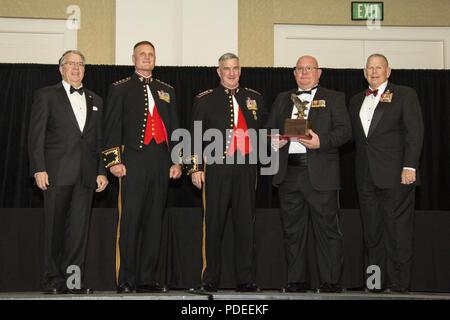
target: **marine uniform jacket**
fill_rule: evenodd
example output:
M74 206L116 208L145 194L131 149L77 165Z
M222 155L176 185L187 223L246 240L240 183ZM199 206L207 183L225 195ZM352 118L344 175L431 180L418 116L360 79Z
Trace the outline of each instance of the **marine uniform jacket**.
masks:
M114 165L122 163L121 153L124 147L140 151L144 146L144 138L147 121L147 116L149 108L146 86L135 72L132 76L118 81L112 84L110 88L106 104L104 121L105 139L105 150L103 151L105 166L108 168ZM167 84L155 78L151 78L150 83L148 84L160 116L166 130L168 141L168 153L172 150L173 144L170 139L173 131L179 127L176 106L176 98L174 88Z
M202 136L205 131L209 129L218 129L222 135L223 147L223 151L222 160L226 157L227 153L232 141L232 130L234 127L234 112L232 95L230 91L221 85L217 87L200 93L195 99L194 103L192 123L196 121L202 121ZM235 98L246 121L247 129L259 129L263 123L265 109L262 95L258 92L248 88L240 87L236 89ZM203 164L201 157L196 150L191 150L192 158L191 156L192 165L189 170L188 174L203 170ZM195 135L195 129L192 127L191 132L193 139L201 139ZM209 143L211 141L202 141L202 152ZM253 152L257 152L256 142L252 140Z

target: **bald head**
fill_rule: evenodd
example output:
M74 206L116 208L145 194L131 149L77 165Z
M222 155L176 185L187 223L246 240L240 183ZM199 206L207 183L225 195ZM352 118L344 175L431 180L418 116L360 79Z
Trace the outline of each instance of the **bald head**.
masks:
M304 56L299 57L297 61L296 65L298 65L302 63L305 64L305 63L315 67L318 67L318 62L316 58L312 56L308 55L304 55Z
M300 57L297 61L296 66L294 72L294 76L296 81L299 88L303 90L307 90L312 88L318 84L321 74L322 70L318 66L318 62L316 58L309 55L305 55Z

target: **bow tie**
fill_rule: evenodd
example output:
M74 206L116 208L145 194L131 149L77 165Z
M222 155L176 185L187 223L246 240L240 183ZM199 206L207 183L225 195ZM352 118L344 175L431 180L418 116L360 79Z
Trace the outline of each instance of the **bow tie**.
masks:
M296 92L296 95L307 94L312 94L312 91L316 89L319 86L316 86L310 89L311 90L306 90L304 91L300 90Z
M378 93L378 89L374 90L372 90L369 88L368 88L365 93L366 96L370 96L372 94L376 97Z
M77 89L75 89L72 85L70 88L70 94L75 93L73 92L77 92L81 95L83 95L84 90L83 87L81 87Z

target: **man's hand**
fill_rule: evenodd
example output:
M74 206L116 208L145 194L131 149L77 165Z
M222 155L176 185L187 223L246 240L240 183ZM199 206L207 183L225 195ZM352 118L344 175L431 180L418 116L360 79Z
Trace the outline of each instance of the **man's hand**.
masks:
M94 191L98 192L102 192L105 189L108 184L108 181L106 176L102 175L98 175L96 179L97 185L97 189Z
M169 170L169 178L172 179L177 179L181 177L182 173L181 166L176 164L175 164L171 166Z
M271 137L271 145L273 149L278 150L285 146L288 142L288 140L286 139L281 139L279 134L278 134Z
M122 177L126 175L126 169L125 165L121 164L117 164L117 165L112 166L109 168L111 173L115 176L118 177Z
M310 139L308 139L298 138L298 142L299 142L303 145L308 149L319 149L320 147L320 139L318 135L311 129L309 129L309 132L312 138Z
M191 177L192 181L193 184L199 189L201 189L203 184L204 184L205 180L205 175L203 171L199 171L192 173Z
M45 172L38 172L34 174L35 180L38 187L39 188L42 190L47 190L47 186L49 186L49 181L47 172L43 171Z
M401 184L405 184L408 185L414 183L416 180L416 173L414 170L408 169L403 169L401 175Z

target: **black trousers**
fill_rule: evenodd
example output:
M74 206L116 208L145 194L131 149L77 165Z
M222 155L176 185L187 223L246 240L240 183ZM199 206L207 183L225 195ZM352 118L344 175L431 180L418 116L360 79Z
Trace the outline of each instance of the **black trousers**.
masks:
M367 170L363 180L358 183L358 190L365 244L367 251L368 261L368 265L376 265L380 267L381 275L381 286L384 288L394 285L408 289L410 285L411 270L413 257L413 224L415 193L415 187L410 185L403 185L399 184L397 188L381 189L375 186L367 167Z
M203 266L202 279L203 283L219 284L221 260L221 246L229 207L231 207L231 215L234 234L234 245L235 267L237 284L255 283L254 254L255 254L254 241L255 203L256 171L256 165L244 164L206 165L205 174L205 182L203 198L204 203L204 231Z
M318 191L313 188L309 179L308 169L306 163L295 163L288 166L285 178L279 187L279 193L281 217L284 235L285 249L287 261L287 283L304 282L309 282L307 275L307 244L308 232L314 232L315 246L319 276L321 283L338 284L342 270L343 258L342 248L343 244L343 237L339 228L337 191ZM309 225L312 225L313 230L309 230Z
M44 191L44 244L43 288L65 285L65 280L73 273L67 274L67 268L72 265L78 266L81 270L81 275L83 275L91 209L94 190L86 187L80 183L68 186L49 186L48 190Z
M158 145L152 141L149 145L145 146L141 152L125 147L123 154L123 161L126 167L126 176L122 178L122 213L120 225L119 247L120 257L119 284L129 283L131 285L154 285L158 283L157 270L162 230L162 220L165 209L169 179L170 155L165 143Z

